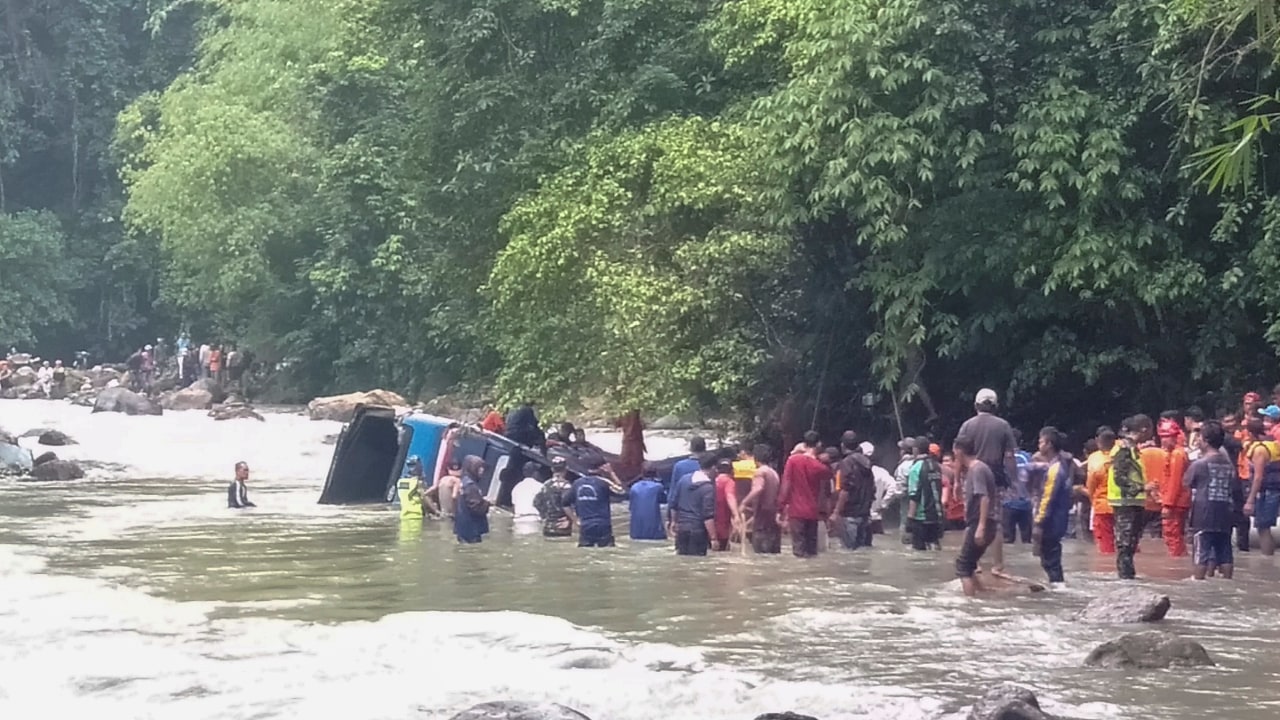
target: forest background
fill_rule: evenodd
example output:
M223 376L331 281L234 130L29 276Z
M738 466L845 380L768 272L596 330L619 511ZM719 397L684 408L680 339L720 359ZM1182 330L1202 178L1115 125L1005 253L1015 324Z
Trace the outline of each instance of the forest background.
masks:
M977 387L998 388L1014 421L1082 430L1131 412L1238 403L1238 393L1280 382L1280 206L1273 122L1278 122L1275 0L205 0L0 0L0 342L63 358L82 348L108 360L186 328L193 338L232 340L289 369L276 393L293 398L380 385L419 397L464 388L510 403L534 399L549 413L572 412L586 398L618 410L728 414L754 426L785 416L831 431L847 426L945 430L963 419Z

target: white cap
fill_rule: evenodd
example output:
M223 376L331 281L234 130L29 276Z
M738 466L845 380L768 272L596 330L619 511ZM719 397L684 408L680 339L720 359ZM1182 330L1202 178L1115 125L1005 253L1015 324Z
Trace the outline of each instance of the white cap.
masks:
M859 446L859 448L863 454L869 457L873 454L875 449L873 445L868 441L863 441Z
M975 398L975 405L987 404L996 405L998 404L998 394L993 390L988 388L984 388L979 390Z

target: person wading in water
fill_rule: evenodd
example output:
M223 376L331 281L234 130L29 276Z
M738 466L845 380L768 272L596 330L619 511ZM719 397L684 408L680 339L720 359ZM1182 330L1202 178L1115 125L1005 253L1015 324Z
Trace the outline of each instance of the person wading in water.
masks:
M953 447L956 467L964 485L966 501L966 532L960 551L955 562L956 574L960 578L965 595L973 598L982 587L976 577L979 562L987 549L998 538L1000 509L998 492L993 472L984 462L977 458L974 442L967 438L957 438Z
M752 532L751 541L753 549L758 554L779 554L781 550L781 527L778 522L778 498L780 491L780 479L778 473L770 464L773 458L772 448L767 445L759 444L754 447L753 458L757 465L753 474L751 489L742 504L743 510L750 515Z
M1015 455L1017 444L1013 431L1008 422L994 414L998 407L998 396L994 390L983 388L975 396L975 416L964 422L958 432L957 441L964 440L974 449L977 458L990 470L1003 497L992 498L1000 510L1004 496L1011 488L1017 477L1017 469ZM997 536L993 553L993 572L1003 572L1004 563L1002 538Z
M250 470L246 462L240 461L235 464L235 477L228 488L228 507L235 509L255 508L257 506L248 499L247 482L249 478Z

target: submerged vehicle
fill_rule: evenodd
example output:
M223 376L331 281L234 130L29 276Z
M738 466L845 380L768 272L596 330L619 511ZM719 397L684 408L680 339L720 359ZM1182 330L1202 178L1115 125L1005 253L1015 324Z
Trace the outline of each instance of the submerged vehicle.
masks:
M433 482L445 473L450 461L473 455L483 458L485 466L484 477L478 479L482 491L491 502L501 505L509 501L510 488L519 481L525 463L531 461L549 467L549 461L536 449L525 447L505 437L446 418L423 413L412 413L398 418L392 408L373 406L358 406L352 420L340 432L319 503L337 505L392 503L395 499L397 481L406 474L410 457L420 457L428 481Z

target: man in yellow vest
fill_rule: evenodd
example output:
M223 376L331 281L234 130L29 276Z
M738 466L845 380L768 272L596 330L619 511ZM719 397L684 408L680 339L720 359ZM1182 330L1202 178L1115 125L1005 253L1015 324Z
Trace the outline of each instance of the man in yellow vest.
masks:
M1145 478L1139 448L1142 430L1145 425L1142 415L1125 419L1121 429L1121 436L1111 450L1110 468L1107 472L1107 499L1114 511L1116 544L1116 561L1118 576L1122 579L1135 579L1134 557L1145 523L1145 508L1147 493L1153 490Z
M1280 513L1280 443L1270 440L1261 417L1253 417L1248 419L1245 425L1249 438L1245 443L1244 455L1248 458L1249 482L1246 488L1246 498L1243 510L1245 515L1254 518L1254 526L1258 533L1260 549L1264 555L1270 556L1275 554L1276 543L1272 533Z

